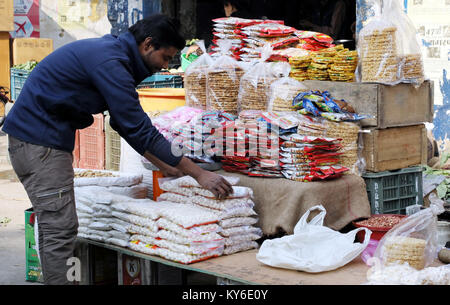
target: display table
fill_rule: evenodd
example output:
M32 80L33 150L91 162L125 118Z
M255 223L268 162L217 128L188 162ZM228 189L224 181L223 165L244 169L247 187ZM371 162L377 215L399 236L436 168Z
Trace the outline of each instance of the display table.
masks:
M367 282L366 275L369 268L359 257L348 264L338 269L332 271L319 273L310 273L271 267L260 262L256 258L257 249L209 259L201 262L186 265L167 260L158 256L147 255L130 249L103 243L81 238L78 238L78 242L86 243L95 246L109 249L119 253L170 266L214 276L218 278L227 280L235 284L266 285L358 285Z
M250 177L240 174L226 172L221 170L215 173L227 176L235 176L240 178L239 185L249 187L253 190L255 206L259 219L258 226L262 229L264 234L269 236L286 233L291 235L295 226L303 214L311 207L317 205L323 205L327 212L324 222L324 225L335 230L340 230L356 219L370 217L370 205L367 194L364 179L355 175L345 175L339 179L317 182L298 182L285 179L272 178ZM314 217L318 212L313 212L310 217Z

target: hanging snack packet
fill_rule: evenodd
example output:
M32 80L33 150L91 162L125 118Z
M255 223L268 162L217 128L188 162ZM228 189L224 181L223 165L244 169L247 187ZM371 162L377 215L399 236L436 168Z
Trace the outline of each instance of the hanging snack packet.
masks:
M210 55L206 51L205 45L203 40L197 42L197 44L200 48L202 50L203 54L194 61L186 70L184 80L184 85L186 93L186 101L188 106L205 110L206 108L206 89L207 69L212 65L213 61Z
M238 98L238 111L249 110L257 110L266 111L268 103L270 90L269 90L271 83L275 81L277 78L273 69L273 64L265 61L271 56L272 49L268 43L261 50L261 58L259 62L252 67L245 73L240 82L240 86Z
M233 114L237 114L238 102L237 104L240 85L240 80L244 72L238 62L227 54L231 46L231 42L226 40L220 42L219 47L221 56L217 58L207 71L207 110L217 110L227 112Z

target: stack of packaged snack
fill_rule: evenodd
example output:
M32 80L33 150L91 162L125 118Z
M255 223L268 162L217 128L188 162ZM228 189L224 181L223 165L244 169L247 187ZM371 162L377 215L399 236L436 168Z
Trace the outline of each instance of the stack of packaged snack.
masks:
M206 85L207 77L207 70L209 66L213 63L211 56L207 53L205 48L204 41L196 42L204 53L192 63L188 67L185 72L184 80L184 84L186 99L186 105L192 107L198 108L206 111L206 104L207 99L206 97L207 89Z
M311 63L312 58L309 54L308 55L299 57L293 57L289 58L289 62L291 66L290 77L298 81L303 81L309 79L308 72L308 68Z
M333 38L328 35L316 32L296 30L294 33L300 40L297 46L299 48L310 51L319 51L325 49L331 48L335 46L332 42L333 42Z
M271 56L272 49L268 44L261 49L261 59L244 74L240 82L240 89L238 99L238 111L240 112L244 110L257 110L266 111L268 104L270 89L270 85L278 78L276 70L276 64L267 62L265 61Z
M298 44L299 38L294 35L295 29L285 25L283 21L266 20L264 22L241 28L239 33L243 38L244 46L241 50L242 52L240 56L241 60L246 61L252 61L261 58L261 47L268 44L274 51Z
M230 254L260 247L256 241L262 237L262 232L260 228L254 226L258 221L257 215L253 208L254 204L252 198L253 194L251 189L246 187L236 186L239 180L238 178L230 177L224 177L233 186L233 193L228 198L221 200L217 200L213 194L207 190L203 189L196 180L188 176L187 176L161 183L161 188L166 192L159 196L158 201L169 201L196 207L208 213L214 214L219 220L217 224L221 228L216 232L224 239L224 247L223 254Z
M282 169L282 174L288 179L302 182L328 180L341 177L348 169L340 165L339 152L341 148L340 139L321 137L303 136L296 134L280 137L283 141L280 148L280 162Z
M230 41L219 42L221 56L217 58L207 71L207 110L221 111L233 114L237 114L238 102L238 97L240 86L240 79L244 74L244 70L234 58L226 54L231 46Z
M228 40L231 44L230 48L226 52L226 54L231 56L237 60L240 60L241 50L244 45L242 39L244 38L239 34L239 30L243 27L253 25L263 21L231 17L225 17L221 18L213 19L213 44L212 48L215 52L210 56L216 57L220 56L219 46L223 40Z
M300 114L311 115L317 117L323 117L331 121L335 121L339 122L344 121L357 121L370 117L366 115L360 115L356 113L352 106L343 100L339 100L332 97L328 91L308 91L306 92L302 92L295 97L293 101L293 106Z
M353 51L341 50L333 57L333 61L329 67L328 71L330 79L333 81L339 81L350 82L354 81L355 77L355 71L357 67L358 61L357 51Z
M203 162L210 163L214 162L211 157L215 155L221 156L223 153L222 146L218 147L215 144L215 134L216 130L223 128L231 123L234 123L236 116L225 112L217 111L205 111L200 113L191 120L182 126L178 125L177 128L171 128L173 140L171 143L183 151L183 155L198 162Z
M328 70L330 66L333 62L333 56L331 56L332 53L325 52L323 53L318 53L311 55L311 62L307 70L308 79L313 80L330 80L329 73L328 75Z
M122 222L122 226L130 236L129 248L143 253L160 256L169 260L187 264L222 255L224 246L224 239L216 233L221 230L218 224L218 217L214 214L194 206L171 202L157 202L150 200L133 200L119 198L112 203L113 215Z

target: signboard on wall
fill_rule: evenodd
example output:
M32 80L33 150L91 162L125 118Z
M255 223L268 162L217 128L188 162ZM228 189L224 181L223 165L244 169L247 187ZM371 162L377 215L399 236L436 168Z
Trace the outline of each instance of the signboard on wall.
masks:
M39 5L39 0L14 0L14 31L10 31L10 37L13 38L33 37L40 38Z

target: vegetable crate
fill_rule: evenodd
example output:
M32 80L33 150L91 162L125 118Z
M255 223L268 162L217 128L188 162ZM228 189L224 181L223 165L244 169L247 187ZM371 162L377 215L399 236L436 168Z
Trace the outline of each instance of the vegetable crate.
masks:
M111 128L109 121L110 121L110 116L106 114L105 119L105 125L104 123L105 129L105 170L120 171L121 144L121 138L119 134L115 130Z
M90 126L79 131L79 141L80 153L79 168L88 169L98 169L102 170L105 169L105 143L104 122L104 118L103 114L97 114L93 115L94 119L94 123Z
M387 171L375 173L366 173L362 175L365 181L372 214L400 214L405 215L407 207L413 205L423 205L423 195L422 174L423 168L420 166L391 171Z
M162 74L155 74L143 80L137 87L137 89L148 88L183 88L183 79L180 75Z
M11 100L16 101L23 87L26 80L31 72L26 70L12 68L10 69L11 77L11 86L10 90L11 96Z

